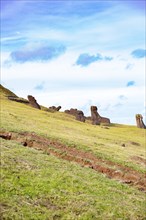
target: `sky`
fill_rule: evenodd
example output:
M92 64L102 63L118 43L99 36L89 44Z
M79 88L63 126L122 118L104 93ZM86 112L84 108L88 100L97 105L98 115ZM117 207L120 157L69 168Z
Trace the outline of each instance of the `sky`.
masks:
M98 107L98 111L101 116L108 117L113 123L128 124L135 125L135 114L142 114L145 123L146 103L145 91L146 51L145 34L146 4L145 0L88 0L9 0L1 0L1 84L11 90L20 97L27 98L27 95L33 95L40 104L48 107L53 105L62 107L61 111L72 108L77 108L83 111L86 116L90 116L90 106L94 105Z

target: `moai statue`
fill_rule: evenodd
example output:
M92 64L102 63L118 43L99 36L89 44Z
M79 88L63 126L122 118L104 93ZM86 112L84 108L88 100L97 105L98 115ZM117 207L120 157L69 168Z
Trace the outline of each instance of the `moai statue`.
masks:
M55 112L56 107L54 106L50 106L49 108L50 110L54 110Z
M100 125L100 116L97 111L97 107L95 106L91 106L91 120L93 125Z
M57 106L59 107L56 107L56 111L59 111L61 108L61 106Z
M143 121L143 118L141 114L136 114L135 118L136 117L137 128L138 126L138 128L142 128L146 129L146 127Z
M78 110L73 108L70 109L70 114L76 116Z
M76 114L76 120L83 122L85 122L85 117L83 111L78 110Z
M71 110L65 110L64 112L68 114L76 116L78 110L73 108L69 109Z
M49 107L49 110L54 111L52 112L59 111L61 108L61 106L55 107L56 106L53 106Z
M65 110L64 112L68 114L70 114L70 110Z
M41 109L39 104L38 104L36 100L33 96L29 95L28 96L28 100L31 106L38 109Z
M110 124L110 119L109 118L101 117L100 115L100 120L99 118L100 123L106 124Z

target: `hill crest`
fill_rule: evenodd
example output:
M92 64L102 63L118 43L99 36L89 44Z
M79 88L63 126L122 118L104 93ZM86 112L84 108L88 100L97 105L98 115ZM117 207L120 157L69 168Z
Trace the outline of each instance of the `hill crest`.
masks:
M19 97L17 95L10 90L6 88L0 84L0 94L7 97L11 96L15 97Z

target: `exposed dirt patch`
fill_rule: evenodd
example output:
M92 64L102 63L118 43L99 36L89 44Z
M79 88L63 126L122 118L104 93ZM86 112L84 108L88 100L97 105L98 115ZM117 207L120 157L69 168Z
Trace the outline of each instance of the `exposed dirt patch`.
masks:
M135 161L136 163L142 165L145 169L146 167L146 159L143 158L138 156L133 156L131 159Z
M0 138L7 139L5 140L10 140L12 135L11 133L0 133Z
M131 145L140 146L140 144L136 142L131 141L129 142Z
M115 179L121 182L137 187L139 190L146 191L146 176L142 173L138 172L133 169L117 163L99 158L93 154L79 150L74 147L70 147L60 143L56 141L48 140L50 139L40 136L39 136L34 133L29 133L25 132L21 133L14 133L10 132L12 133L0 133L0 137L9 140L14 140L26 147L30 147L35 148L35 149L44 151L47 154L51 154L59 158L65 159L65 160L77 162L79 164L84 167L88 167L95 170L96 171L104 174L109 178ZM135 158L139 160L144 160L143 158L137 157ZM9 136L8 137L10 138L4 138L5 137Z
M134 156L131 158L137 161L139 161L145 164L146 166L146 159L143 158L138 156Z

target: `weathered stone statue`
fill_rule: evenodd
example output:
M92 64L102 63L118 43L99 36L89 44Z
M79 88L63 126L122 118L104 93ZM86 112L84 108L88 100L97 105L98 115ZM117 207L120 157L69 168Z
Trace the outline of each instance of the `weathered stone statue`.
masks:
M135 118L136 117L137 128L138 126L138 128L142 128L146 129L146 127L143 121L143 118L141 114L136 114Z
M103 117L101 117L97 111L98 110L96 106L91 106L91 120L93 125L100 125L102 123L110 124L110 119Z
M70 114L76 116L78 110L73 108L69 109L71 110L65 110L64 112L68 114Z
M85 117L83 111L78 110L76 114L76 120L83 122L85 122Z
M50 110L54 112L55 111L59 111L61 108L61 106L55 107L56 106L53 106L49 107Z
M110 124L110 119L105 117L101 117L100 115L100 123Z
M73 108L70 109L70 114L76 116L78 110Z
M100 117L97 111L97 107L95 106L91 106L91 120L93 125L100 125Z
M59 107L56 107L56 111L59 111L61 108L61 106L57 106Z
M85 122L85 117L83 111L78 110L73 108L69 109L71 110L65 110L64 112L71 115L75 116L76 120L83 122Z
M28 100L31 106L38 109L41 109L39 104L38 104L36 100L33 96L29 95L27 96L28 98Z

